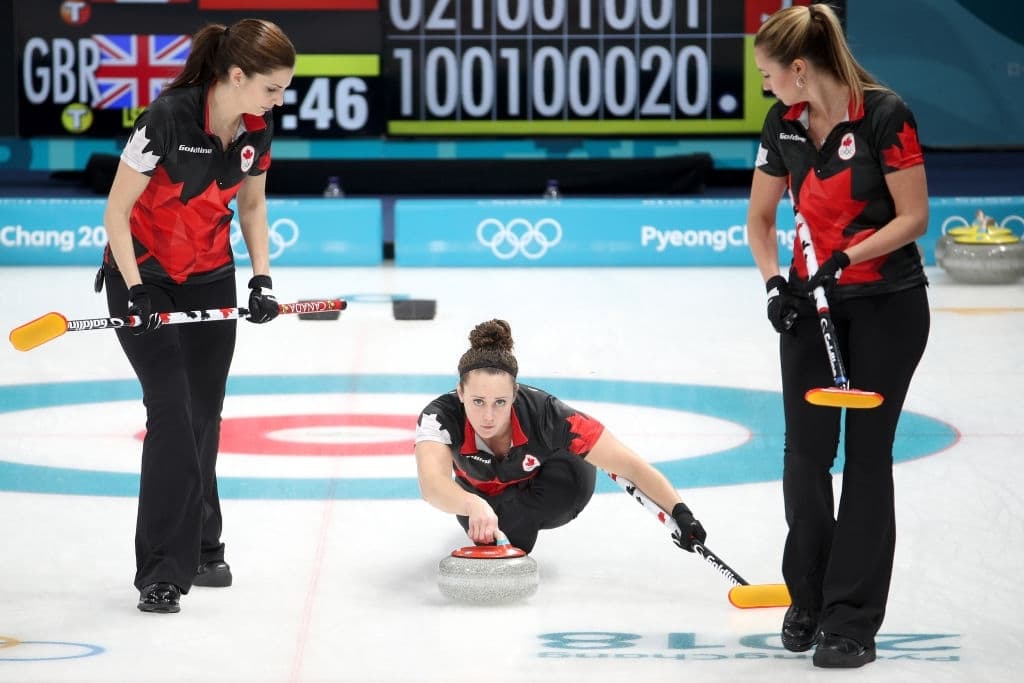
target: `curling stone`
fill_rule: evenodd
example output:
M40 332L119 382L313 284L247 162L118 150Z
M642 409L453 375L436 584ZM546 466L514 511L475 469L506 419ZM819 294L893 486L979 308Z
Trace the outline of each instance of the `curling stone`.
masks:
M508 603L529 597L535 593L539 584L537 563L521 549L510 545L508 539L499 532L495 546L468 546L454 550L451 555L442 559L439 565L438 586L441 593L453 601L478 604L495 604Z
M348 302L355 301L362 303L382 303L391 305L393 318L397 320L432 320L436 317L437 303L436 299L415 299L406 294L367 293L359 294L343 294L336 297ZM298 318L304 320L338 320L341 311L327 311L312 313L299 313Z
M1024 244L1008 227L996 225L995 220L979 212L974 224L949 229L936 243L935 250L936 263L956 281L972 284L1007 284L1015 282L1024 275Z
M436 300L428 299L402 299L396 298L392 300L392 311L394 319L399 320L434 320L436 313Z

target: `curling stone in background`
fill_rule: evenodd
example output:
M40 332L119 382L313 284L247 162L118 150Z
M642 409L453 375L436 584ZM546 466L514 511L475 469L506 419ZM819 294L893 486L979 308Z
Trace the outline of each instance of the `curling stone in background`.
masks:
M405 299L396 297L392 301L392 311L394 319L399 320L434 320L436 313L436 300L430 299Z
M936 242L935 251L936 263L956 281L972 284L1011 284L1024 276L1024 242L1004 225L1009 219L1020 220L1024 225L1024 219L1014 216L1006 218L1003 225L997 225L994 219L985 215L983 211L978 211L974 223L948 229Z
M439 564L438 581L439 590L445 597L458 602L480 604L495 604L508 603L529 597L535 593L539 584L537 563L522 550L511 545L505 535L498 531L495 545L461 547L453 551L450 556L443 558Z
M362 304L385 303L391 306L392 315L395 320L432 320L436 317L437 303L436 299L414 299L405 294L371 293L360 293L358 294L344 294L336 297L347 302L356 302ZM337 320L340 316L340 310L334 311L303 313L298 314L299 320Z

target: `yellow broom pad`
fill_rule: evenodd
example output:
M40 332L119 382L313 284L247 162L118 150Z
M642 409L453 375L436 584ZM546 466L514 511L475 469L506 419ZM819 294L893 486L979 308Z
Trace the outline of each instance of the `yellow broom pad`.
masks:
M809 403L820 406L865 409L875 408L882 404L884 399L880 393L851 389L844 389L833 387L812 389L806 392L805 399Z
M791 599L785 584L754 584L734 586L730 590L728 596L731 603L736 607L743 608L788 607L791 603Z
M51 312L24 324L12 330L9 335L9 340L18 351L27 351L43 344L67 332L67 319L59 313Z

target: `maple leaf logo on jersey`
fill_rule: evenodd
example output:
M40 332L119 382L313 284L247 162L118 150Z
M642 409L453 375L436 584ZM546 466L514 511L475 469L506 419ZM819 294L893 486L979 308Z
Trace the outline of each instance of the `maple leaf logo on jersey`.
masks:
M921 162L922 152L916 131L907 120L897 135L898 144L894 144L883 150L883 159L887 166L898 169L903 169Z
M127 163L133 168L143 173L151 171L155 169L161 157L145 150L151 141L146 134L146 126L142 126L138 130L134 131L126 144L123 154Z
M584 455L588 453L601 435L604 429L602 424L584 413L576 413L566 418L570 428L570 434L574 437L569 445L569 451L578 455Z
M246 145L241 151L241 165L240 167L243 173L248 171L252 166L255 156L255 148L251 145Z
M522 467L525 472L529 472L537 468L540 463L538 459L534 455L527 454L523 460Z
M852 133L846 133L843 137L838 151L838 155L842 160L846 161L854 157L856 153L855 139Z
M417 436L433 437L428 440L436 441L446 444L452 444L450 433L442 427L437 414L424 413L421 416L417 429Z
M764 144L759 144L756 157L755 163L755 167L759 168L767 164L768 159L767 157L768 153L767 149L762 145Z

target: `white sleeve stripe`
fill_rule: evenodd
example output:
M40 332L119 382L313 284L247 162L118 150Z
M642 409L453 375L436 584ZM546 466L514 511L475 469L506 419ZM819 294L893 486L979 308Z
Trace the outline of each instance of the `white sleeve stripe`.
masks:
M759 144L756 157L755 163L755 167L759 168L767 164L767 157L768 153L767 149L762 145L764 144Z
M438 420L436 414L423 414L417 426L415 437L415 444L424 441L436 442L446 445L452 445L451 437L449 431L444 429Z
M132 133L120 157L128 166L141 173L147 174L153 172L161 158L151 152L144 151L151 140L146 136L146 125Z
M125 162L128 166L141 173L146 174L152 172L155 168L156 164L148 165L144 163L144 161L137 156L130 156L126 149L121 155L120 159Z

